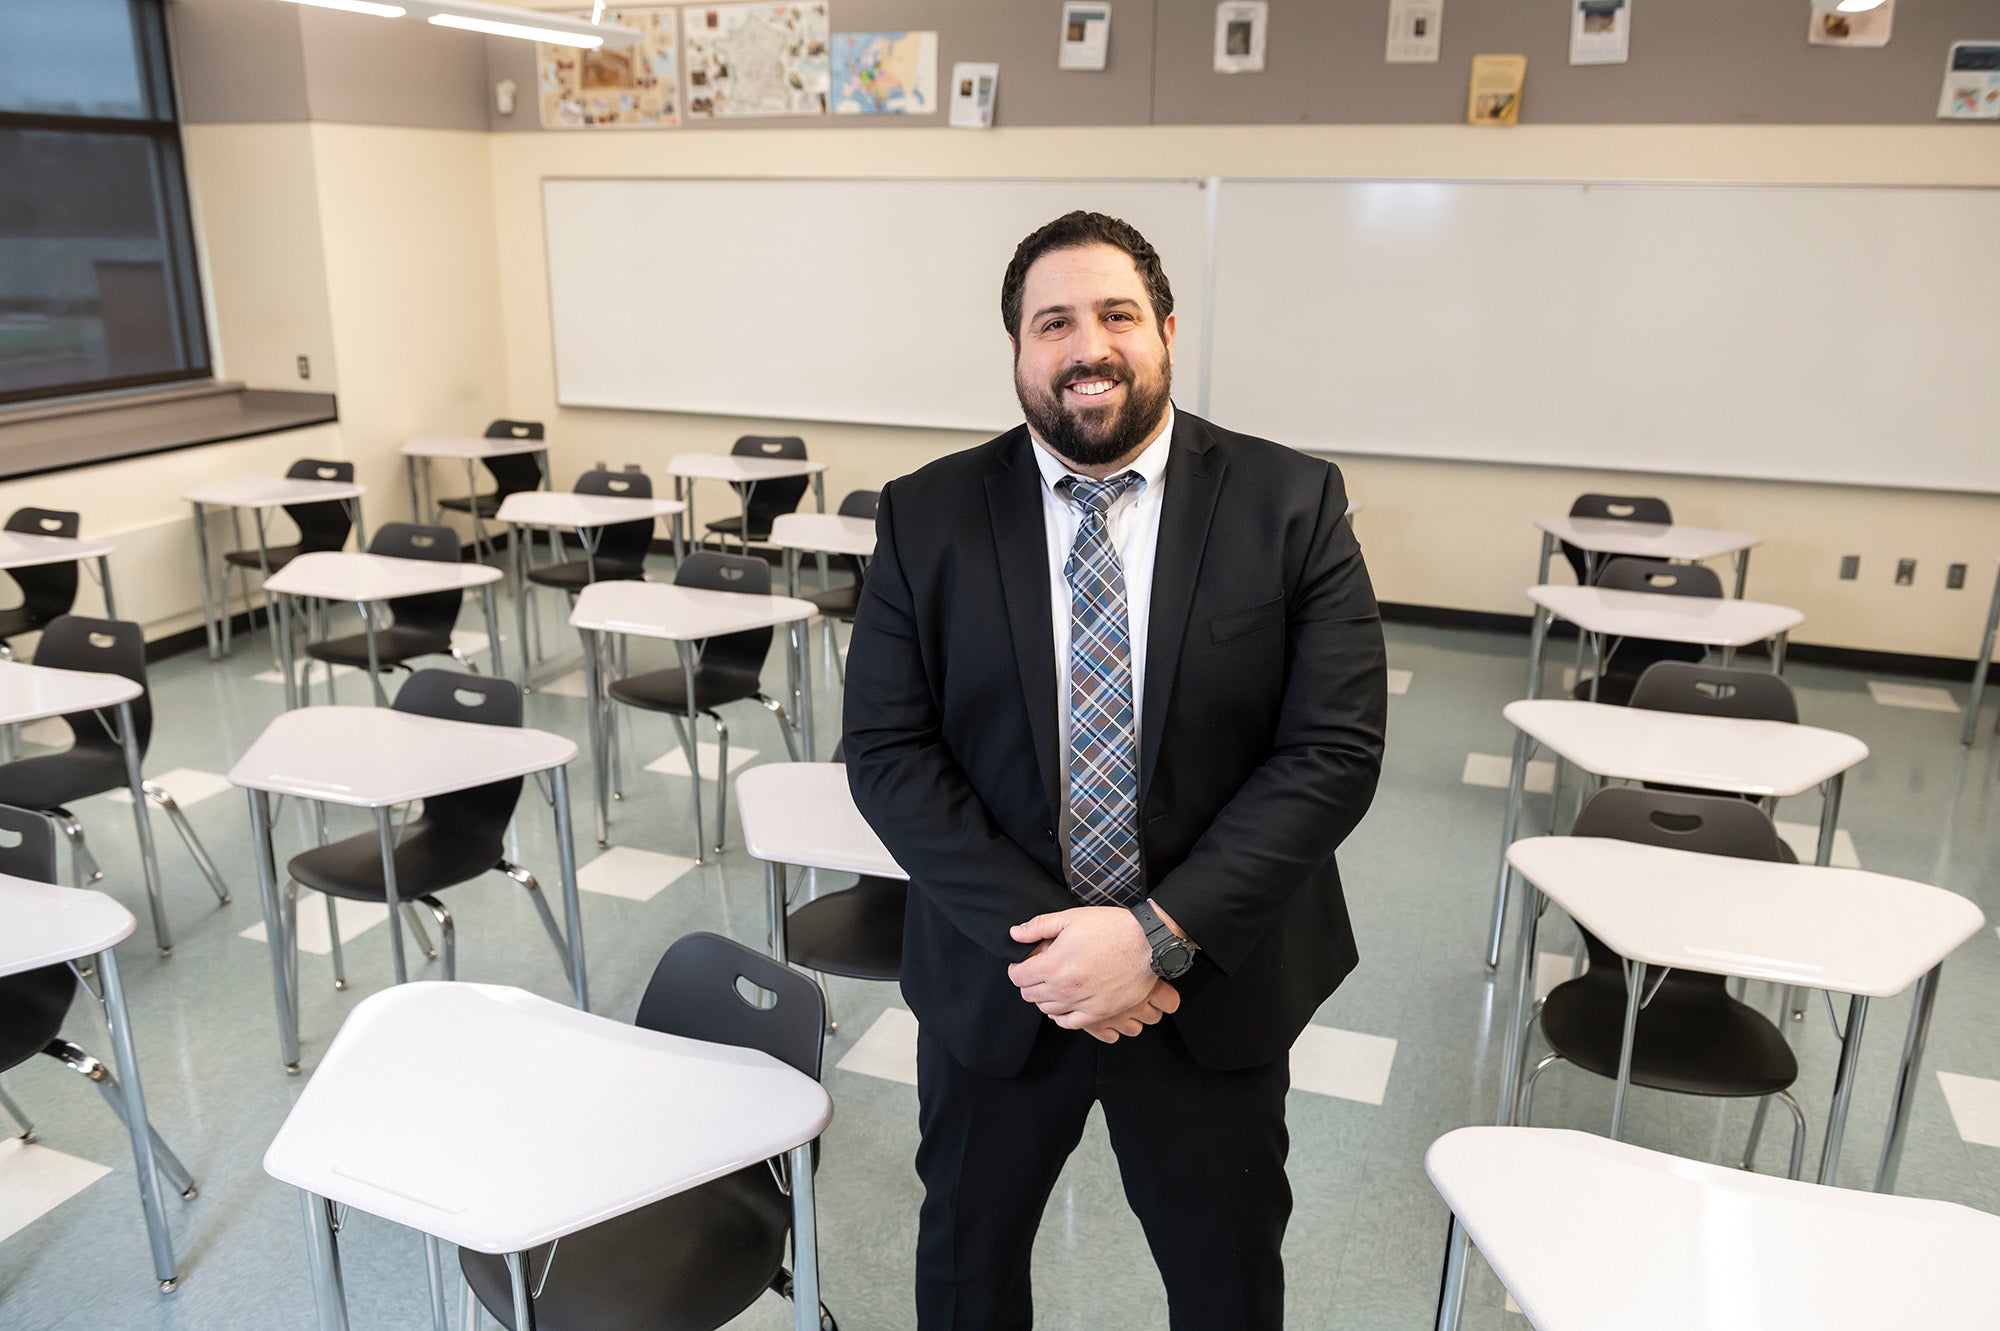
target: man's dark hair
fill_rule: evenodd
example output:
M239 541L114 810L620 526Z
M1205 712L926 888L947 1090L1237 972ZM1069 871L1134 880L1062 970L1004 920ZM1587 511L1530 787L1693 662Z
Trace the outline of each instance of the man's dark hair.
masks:
M1127 253L1144 282L1157 324L1162 324L1174 309L1173 293L1156 251L1137 229L1122 220L1099 213L1076 210L1042 226L1020 242L1003 276L1002 305L1003 320L1010 337L1019 337L1023 289L1028 270L1037 259L1051 252L1103 244Z

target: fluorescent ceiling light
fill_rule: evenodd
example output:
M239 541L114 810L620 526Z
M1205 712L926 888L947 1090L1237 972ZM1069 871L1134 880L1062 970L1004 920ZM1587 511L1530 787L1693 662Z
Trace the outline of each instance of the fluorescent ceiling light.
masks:
M408 12L403 6L385 3L379 3L375 0L291 0L294 3L388 18L402 17Z
M588 49L636 45L642 38L636 30L608 24L598 24L567 16L476 0L406 0L412 16L425 18L434 25L501 36Z
M1839 12L1854 13L1865 12L1873 10L1884 4L1886 0L1841 0L1837 7Z
M604 45L604 37L600 35L584 35L512 22L444 13L429 16L428 22L434 25L587 49L594 49Z

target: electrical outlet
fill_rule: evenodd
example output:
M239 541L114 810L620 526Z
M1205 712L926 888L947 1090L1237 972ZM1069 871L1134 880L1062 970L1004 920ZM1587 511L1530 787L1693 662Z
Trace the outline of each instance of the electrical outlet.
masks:
M1858 577L1859 555L1847 555L1842 557L1840 564L1839 579L1844 580L1854 580Z
M308 356L302 354L297 356L296 363L298 377L302 380L310 380L310 366Z
M1913 585L1916 571L1916 560L1908 558L1899 559L1894 580L1897 586L1908 586Z
M1953 563L1948 566L1946 585L1947 590L1959 590L1964 588L1967 572L1967 565L1963 563Z

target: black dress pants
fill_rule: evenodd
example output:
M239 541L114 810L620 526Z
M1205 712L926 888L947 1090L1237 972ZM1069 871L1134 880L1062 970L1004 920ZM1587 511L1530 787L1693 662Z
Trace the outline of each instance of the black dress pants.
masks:
M1078 1143L1092 1103L1101 1103L1129 1205L1140 1221L1167 1289L1172 1331L1275 1331L1283 1325L1284 1281L1280 1247L1293 1202L1286 1174L1288 1059L1244 1071L1209 1072L1193 1063L1169 1018L1138 1036L1110 1044L1047 1024L1021 1074L997 1079L968 1071L928 1034L919 1033L918 1060L921 1140L916 1165L925 1190L915 1267L919 1331L1025 1331L1033 1325L1031 1261L1035 1233L1064 1162ZM1103 1331L1136 1331L1137 1322L1116 1321Z

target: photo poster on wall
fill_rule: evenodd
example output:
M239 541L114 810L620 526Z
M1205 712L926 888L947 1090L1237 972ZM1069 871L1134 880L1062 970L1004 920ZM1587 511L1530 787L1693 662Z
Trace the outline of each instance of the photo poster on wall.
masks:
M1058 69L1075 71L1101 71L1106 68L1108 57L1108 37L1111 18L1111 4L1095 0L1066 0L1063 7L1059 49Z
M1443 0L1389 0L1389 27L1385 57L1386 63L1438 63L1440 56Z
M997 93L998 64L990 62L958 62L953 69L949 125L959 128L987 129L993 126Z
M938 107L937 72L938 34L934 31L839 33L832 34L830 79L834 114L860 115L933 115Z
M1268 18L1268 0L1226 0L1217 5L1212 69L1220 73L1264 72Z
M540 122L544 128L652 128L677 126L680 122L680 81L675 7L652 7L607 10L604 21L641 32L641 41L633 46L592 50L538 43L538 79ZM575 15L588 18L588 9Z
M1572 65L1626 63L1629 58L1631 0L1571 0L1571 31L1569 60Z
M1954 42L1949 51L1946 73L1938 110L1938 118L2000 120L2000 41L1965 42Z
M1855 12L1840 9L1842 0L1811 0L1808 39L1810 45L1871 48L1885 47L1890 39L1896 0L1883 0L1876 8Z
M687 7L683 15L684 52L688 81L686 115L691 119L785 115L823 115L828 112L830 87L830 27L826 0L794 4L729 4Z
M1524 87L1527 57L1517 54L1480 54L1473 57L1469 82L1467 123L1477 125L1508 126L1517 124Z

